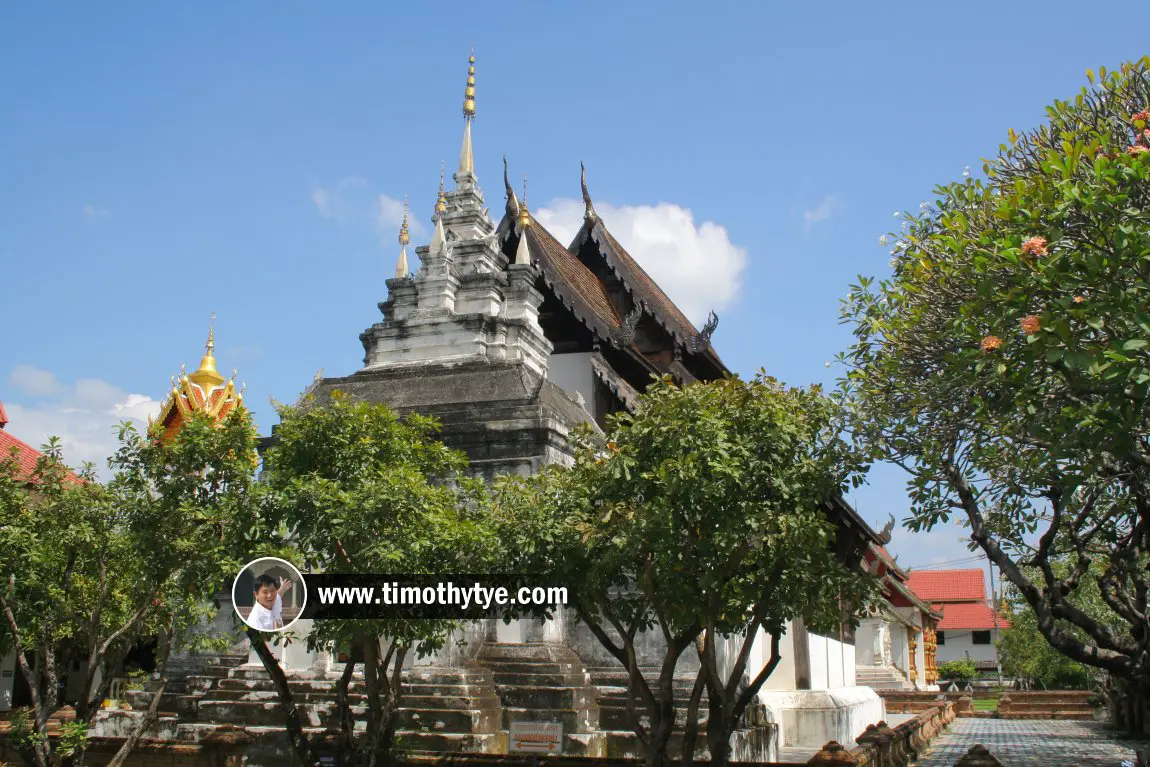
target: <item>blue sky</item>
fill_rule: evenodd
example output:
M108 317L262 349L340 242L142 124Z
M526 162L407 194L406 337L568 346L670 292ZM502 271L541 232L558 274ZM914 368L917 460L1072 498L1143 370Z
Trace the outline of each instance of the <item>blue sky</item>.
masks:
M462 132L461 103L469 45L477 51L478 113L474 128L477 173L493 212L501 211L501 155L508 154L515 179L529 174L529 200L563 232L578 191L579 161L587 162L590 189L606 222L696 320L714 307L722 318L713 342L728 365L746 375L761 367L789 383L831 382L840 371L824 366L850 339L837 320L838 303L857 273L885 275L889 254L877 237L898 225L893 213L929 198L933 186L978 169L1011 127L1023 129L1041 122L1045 103L1074 94L1088 69L1144 55L1148 26L1059 2L826 4L618 3L387 4L349 1L331 4L7 3L0 11L0 250L3 278L0 398L9 409L10 431L32 442L62 432L74 460L104 452L116 417L144 415L165 394L170 376L199 360L210 314L216 311L219 364L237 368L264 434L274 422L269 396L291 401L322 367L327 374L351 374L362 362L358 333L375 321L395 264L398 203L406 193L426 236L442 159L453 169ZM852 500L876 524L907 511L901 476L888 468ZM949 528L924 537L902 533L893 548L908 566L963 557L958 531Z

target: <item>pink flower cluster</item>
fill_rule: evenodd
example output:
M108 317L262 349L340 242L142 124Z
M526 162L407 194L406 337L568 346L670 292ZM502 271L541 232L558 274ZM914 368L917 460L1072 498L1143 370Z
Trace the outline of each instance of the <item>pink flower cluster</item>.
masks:
M1048 254L1047 245L1047 240L1042 237L1035 236L1028 239L1021 244L1021 253L1032 256L1044 256Z

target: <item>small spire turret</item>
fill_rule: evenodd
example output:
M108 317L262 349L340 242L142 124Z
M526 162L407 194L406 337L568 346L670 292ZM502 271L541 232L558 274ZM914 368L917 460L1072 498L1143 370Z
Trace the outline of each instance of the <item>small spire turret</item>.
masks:
M526 227L530 226L531 221L527 201L527 176L524 174L523 187L523 198L518 207L518 223L521 231L525 231Z
M444 183L445 166L443 161L441 161L441 170L437 200L435 206L435 214L433 220L439 220L446 211L446 197Z
M406 246L410 243L409 224L408 220L409 214L409 208L407 196L405 194L404 213L398 240L401 246L401 250L396 268L395 278L404 278L408 276L409 269L406 251Z

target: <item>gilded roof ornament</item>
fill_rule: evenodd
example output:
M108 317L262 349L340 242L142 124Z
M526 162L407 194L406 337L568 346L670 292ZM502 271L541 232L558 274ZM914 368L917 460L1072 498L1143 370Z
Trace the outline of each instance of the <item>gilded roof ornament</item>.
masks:
M527 177L525 173L523 181L523 196L522 201L519 205L518 210L518 223L521 232L525 231L526 227L530 226L531 221L528 207L527 196Z
M401 250L397 264L395 274L395 278L404 278L408 276L409 269L406 251L406 246L410 243L409 224L409 208L407 196L405 194L404 209L404 213L398 240L401 246Z
M215 316L213 312L207 341L205 347L205 354L201 359L199 368L194 372L186 376L189 380L198 385L205 395L213 389L224 383L226 379L217 370L214 354L214 324Z
M463 111L465 118L469 121L474 117L476 112L475 97L475 65L474 47L472 47L469 57L469 63L467 81L463 106Z
M581 161L581 187L582 195L585 206L585 220L595 220L597 216L587 187L585 167Z
M475 115L475 85L474 48L469 58L469 66L463 106L463 112L465 119L465 132L460 157L458 173L462 175L474 175L474 164L471 134L471 123Z
M445 164L441 160L441 169L438 194L437 201L435 205L435 215L433 220L439 219L446 211L446 199L444 185Z

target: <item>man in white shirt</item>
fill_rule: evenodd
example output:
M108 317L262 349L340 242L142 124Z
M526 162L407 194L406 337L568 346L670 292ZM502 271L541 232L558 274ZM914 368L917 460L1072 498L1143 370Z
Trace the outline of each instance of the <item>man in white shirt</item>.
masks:
M275 577L268 574L263 574L256 578L253 585L254 604L246 620L249 625L261 631L271 631L283 628L282 609L282 595L292 588L292 581L286 578L281 585Z

